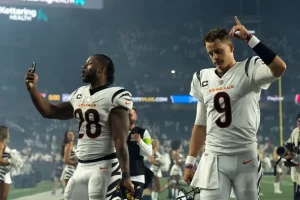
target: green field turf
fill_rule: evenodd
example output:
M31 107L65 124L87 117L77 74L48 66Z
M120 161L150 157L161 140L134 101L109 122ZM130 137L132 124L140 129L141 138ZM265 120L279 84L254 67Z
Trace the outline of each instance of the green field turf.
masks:
M261 183L263 196L261 196L261 200L292 200L293 198L293 185L290 178L288 178L284 181L281 184L281 189L283 193L281 194L274 194L274 190L273 183L274 177L272 176L264 176L262 180L262 185ZM24 196L31 195L51 190L51 182L47 181L44 181L40 183L35 188L23 189L15 189L12 187L10 192L9 199L10 200ZM159 199L162 200L167 200L168 195L168 191L166 190L159 195ZM162 179L161 184L163 186L165 185L167 180L166 179Z

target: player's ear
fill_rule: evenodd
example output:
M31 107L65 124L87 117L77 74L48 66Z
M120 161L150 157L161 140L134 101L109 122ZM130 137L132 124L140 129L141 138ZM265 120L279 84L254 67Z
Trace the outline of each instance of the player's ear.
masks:
M99 73L107 72L106 71L106 67L102 66L104 67L101 66L99 69Z
M233 52L234 51L234 47L233 43L229 43L230 51Z

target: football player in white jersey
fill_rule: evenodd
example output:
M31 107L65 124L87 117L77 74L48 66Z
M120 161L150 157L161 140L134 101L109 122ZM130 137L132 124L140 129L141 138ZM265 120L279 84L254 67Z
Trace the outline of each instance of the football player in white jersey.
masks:
M78 158L78 165L74 174L69 181L65 191L65 200L109 200L113 198L122 173L121 184L128 188L134 194L134 189L129 174L129 157L127 145L127 139L129 127L129 111L132 107L132 97L130 92L121 87L109 87L114 81L114 65L111 59L105 55L101 54L97 54L88 58L86 62L82 67L82 78L85 83L89 83L89 85L80 87L71 94L68 102L61 103L54 105L41 96L35 85L38 79L33 69L29 69L25 77L26 85L32 100L36 108L44 118L65 120L75 118L79 120L79 130L77 150L76 154Z
M262 176L261 168L261 164L257 155L257 143L256 134L259 126L260 118L259 98L262 89L267 89L271 83L280 77L286 69L286 65L282 59L247 30L240 22L235 16L236 24L232 29L230 33L221 28L213 29L206 34L203 41L209 56L216 68L203 69L194 74L191 86L191 95L198 99L197 112L195 123L192 132L189 155L186 160L184 176L185 181L193 186L201 188L200 199L211 200L228 200L233 187L237 200L255 200L259 198L260 186L260 180ZM238 63L234 57L234 48L231 37L235 37L243 41L249 45L258 56L252 57ZM193 169L197 156L205 143L205 151L201 158L199 165L195 173Z

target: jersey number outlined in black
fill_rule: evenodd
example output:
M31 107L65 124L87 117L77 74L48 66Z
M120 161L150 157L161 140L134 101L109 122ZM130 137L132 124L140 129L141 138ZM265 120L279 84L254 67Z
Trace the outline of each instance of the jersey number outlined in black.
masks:
M225 115L225 120L221 120L221 117L220 117L215 121L217 126L221 128L225 128L229 127L232 121L232 116L231 103L230 96L225 92L218 92L214 97L214 106L217 112L220 113L224 113ZM224 104L221 105L220 100L221 98L222 100L223 98Z
M80 120L79 123L79 132L83 122L86 121L86 133L87 137L94 139L100 136L102 131L102 126L99 124L100 120L100 115L98 111L94 109L87 109L83 116L83 114L82 110L79 108L74 111L74 115L76 119ZM81 134L79 133L78 138L80 139L86 134ZM94 125L95 130L93 133L92 130L92 125Z

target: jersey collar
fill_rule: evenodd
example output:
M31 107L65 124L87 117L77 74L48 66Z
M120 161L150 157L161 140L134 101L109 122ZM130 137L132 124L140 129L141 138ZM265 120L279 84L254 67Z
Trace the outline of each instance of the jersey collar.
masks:
M225 72L219 72L216 68L215 70L215 74L220 78L221 78L229 71L233 68L235 67L238 62L236 62Z
M104 89L109 88L109 84L106 84L99 87L90 89L89 88L90 95L92 95L99 91L103 90Z

